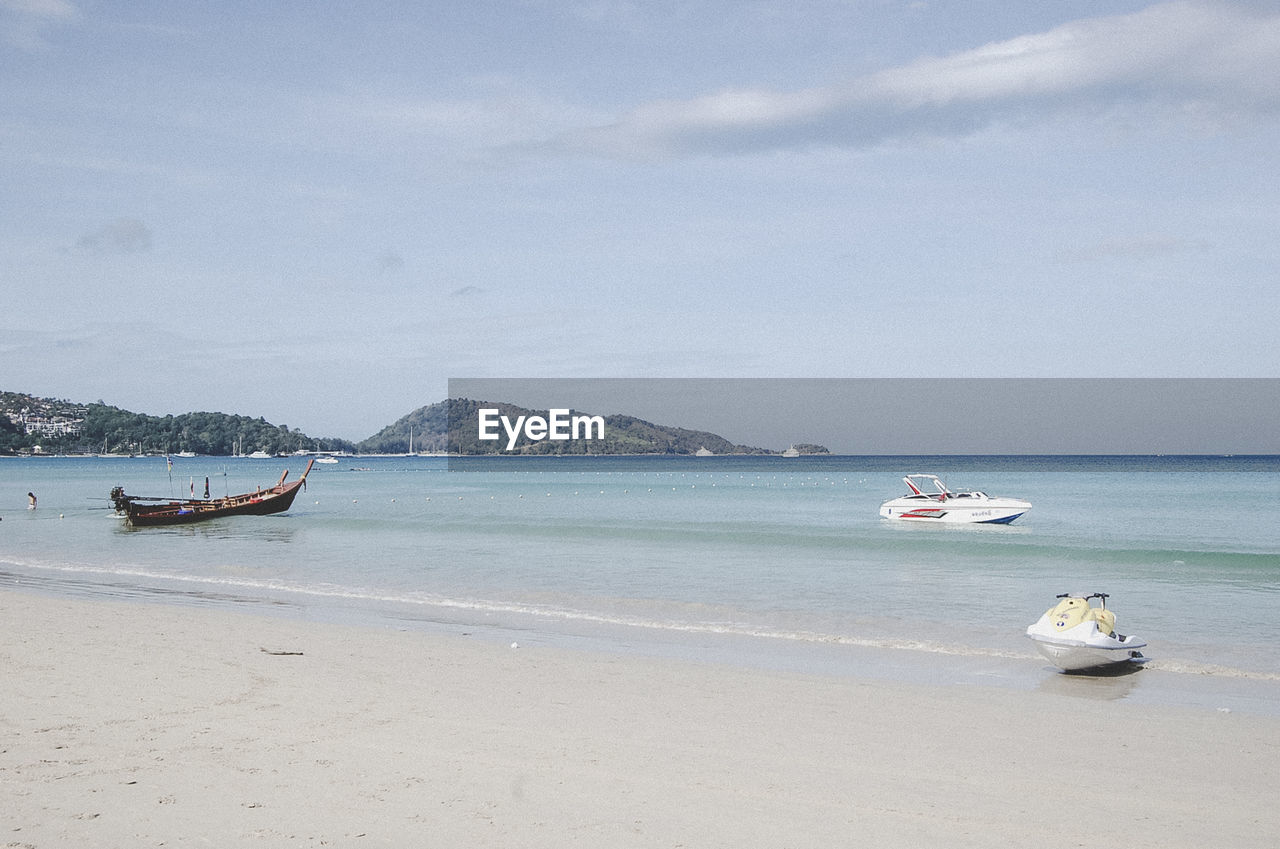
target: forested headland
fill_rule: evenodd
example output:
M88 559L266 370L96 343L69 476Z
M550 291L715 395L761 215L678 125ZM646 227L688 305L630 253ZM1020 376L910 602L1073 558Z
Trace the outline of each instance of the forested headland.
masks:
M275 425L261 418L213 412L193 412L176 415L154 416L132 412L100 402L85 404L8 392L0 393L0 452L58 454L161 454L187 451L205 455L248 454L258 450L275 455L304 451L349 451L355 448L351 442L339 439L317 439L283 424Z
M347 452L369 454L623 454L774 454L778 451L734 443L715 433L657 424L624 414L603 415L604 435L600 439L520 441L509 451L506 439L480 440L477 427L479 409L492 407L511 420L547 414L505 403L455 398L420 407L358 443L338 438L317 438L283 424L273 424L261 418L215 412L197 412L160 416L132 412L101 402L87 404L0 391L0 454L172 454L187 452L203 455L267 454L284 455L301 452ZM821 445L795 445L799 454L827 453Z

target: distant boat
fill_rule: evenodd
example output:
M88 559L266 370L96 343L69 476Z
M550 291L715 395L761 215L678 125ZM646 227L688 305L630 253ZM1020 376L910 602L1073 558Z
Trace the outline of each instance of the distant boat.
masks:
M195 452L189 451L179 451L174 456L181 458L193 458L197 456Z
M319 441L317 441L315 451L316 457L315 462L323 464L336 464L338 461L335 455L338 452L330 452L326 453L321 451Z
M269 453L262 450L257 450L246 456L253 459L271 459L272 455Z
M268 515L283 512L289 509L299 490L303 488L314 461L309 461L306 469L298 480L285 484L288 470L284 471L275 486L243 494L212 499L192 499L180 500L126 495L121 487L115 487L110 495L116 509L134 527L173 525L192 523L225 516L240 515Z
M783 452L781 456L788 458L794 458L800 456L799 451L793 446L787 449Z
M705 457L714 456L714 452L707 449L703 446L698 449L695 453L695 456L700 457Z

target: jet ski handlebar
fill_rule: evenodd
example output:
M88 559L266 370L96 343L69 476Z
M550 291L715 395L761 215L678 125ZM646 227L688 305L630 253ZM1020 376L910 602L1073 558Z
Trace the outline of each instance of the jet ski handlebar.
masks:
M1075 593L1064 593L1054 596L1059 599L1071 597L1082 598L1086 600L1096 598L1100 599L1105 603L1105 599L1109 598L1109 594L1105 593L1094 593L1087 595L1082 595Z

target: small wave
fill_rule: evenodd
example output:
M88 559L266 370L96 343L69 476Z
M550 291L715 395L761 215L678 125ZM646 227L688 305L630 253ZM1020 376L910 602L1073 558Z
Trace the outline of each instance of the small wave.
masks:
M1147 668L1169 673L1265 681L1280 681L1280 673L1253 671L1213 664L1176 659L1153 659L1146 664Z
M394 605L518 617L664 632L759 639L804 644L915 652L933 655L1018 660L1036 660L1037 654L992 647L893 636L863 636L798 629L772 628L721 618L711 621L667 619L591 611L543 604L476 598L461 598L415 593L392 593L335 585L302 585L289 582L242 577L175 575L141 567L120 566L99 567L76 564L22 563L9 558L5 561L19 568L21 573L0 572L0 579L31 581L30 571L94 576L105 582L86 589L136 595L138 590L167 593L159 584L205 587L219 590L236 589L245 595L205 592L189 594L204 600L255 603L272 601L262 596L277 594L377 605ZM1172 674L1280 682L1280 673L1253 671L1223 665L1175 658L1151 659L1146 668ZM127 584L106 584L108 579L125 579ZM61 579L52 582L66 587L68 581Z

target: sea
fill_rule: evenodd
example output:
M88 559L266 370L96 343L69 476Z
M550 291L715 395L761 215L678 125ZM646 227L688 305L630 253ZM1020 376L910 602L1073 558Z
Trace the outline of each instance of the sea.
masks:
M486 457L356 456L314 466L290 512L269 517L230 517L182 527L131 529L112 510L107 495L115 485L134 495L175 496L232 494L274 484L286 467L295 479L307 458L24 457L0 459L0 587L42 594L235 609L308 620L468 635L525 650L544 646L605 651L790 672L915 683L1039 690L1056 696L1280 715L1280 523L1272 509L1280 500L1280 456L950 456ZM1042 660L1023 632L1062 592L1106 592L1120 631L1145 638L1148 663L1105 675L1066 675ZM927 526L882 520L879 504L907 492L903 474L937 473L953 491L976 489L1030 500L1033 509L1011 525Z

